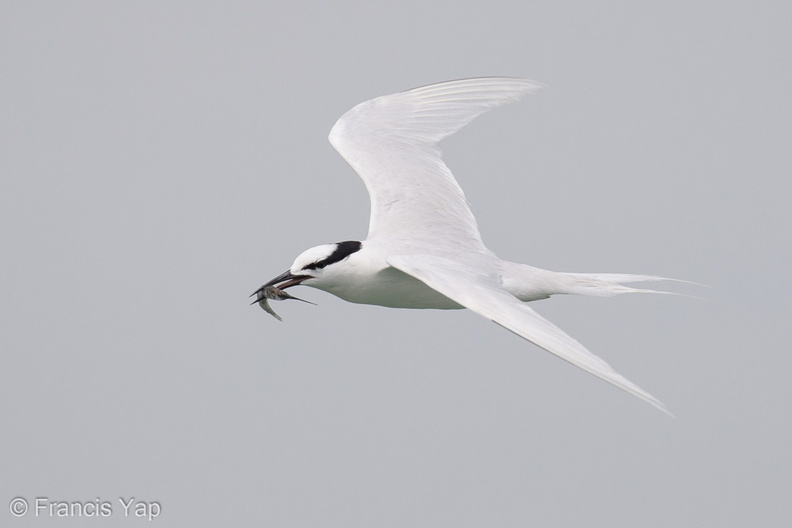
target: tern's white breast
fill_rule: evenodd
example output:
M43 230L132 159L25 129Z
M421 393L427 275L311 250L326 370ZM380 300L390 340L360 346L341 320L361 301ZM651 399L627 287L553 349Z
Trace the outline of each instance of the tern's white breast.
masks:
M357 274L353 276L347 276L342 280L310 285L331 293L349 302L364 304L369 304L395 308L430 309L459 309L463 307L431 288L421 281L392 267L387 266L371 274Z

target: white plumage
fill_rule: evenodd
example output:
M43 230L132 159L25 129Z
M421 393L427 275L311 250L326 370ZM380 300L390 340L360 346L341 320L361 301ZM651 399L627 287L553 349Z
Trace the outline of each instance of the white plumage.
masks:
M623 283L664 280L658 277L642 275L569 273L555 272L502 260L483 244L476 222L459 185L441 158L438 143L484 112L538 90L541 84L518 78L491 77L459 80L436 84L373 99L357 105L340 118L330 132L329 141L362 179L372 200L368 238L362 242L350 241L313 247L296 258L291 268L254 292L261 306L268 309L266 292L302 284L324 290L350 302L405 308L469 309L571 363L667 412L663 404L620 374L525 303L558 294L610 295L655 291L626 287ZM268 295L280 299L288 297Z

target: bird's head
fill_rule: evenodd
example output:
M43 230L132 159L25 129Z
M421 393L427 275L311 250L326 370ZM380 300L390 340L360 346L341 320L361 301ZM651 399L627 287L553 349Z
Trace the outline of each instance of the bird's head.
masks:
M267 288L274 288L278 290L284 290L293 286L303 284L321 289L333 282L333 277L337 275L339 270L338 264L346 259L352 254L361 249L362 243L358 241L345 241L336 243L319 245L306 250L297 257L289 269L263 285L254 295L262 296Z

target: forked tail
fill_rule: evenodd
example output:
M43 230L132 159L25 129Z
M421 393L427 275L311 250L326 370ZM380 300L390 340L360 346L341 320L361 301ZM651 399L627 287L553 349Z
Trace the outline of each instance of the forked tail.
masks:
M559 273L563 278L565 293L582 295L608 297L626 293L650 293L673 294L673 292L632 287L623 285L636 282L650 282L676 280L649 275L607 273L565 273Z
M513 295L523 301L529 301L545 299L552 295L561 294L571 294L606 297L627 293L673 293L624 285L629 283L640 282L673 281L677 280L648 275L612 273L584 273L556 272L542 269L522 264L508 263L501 276L503 287Z

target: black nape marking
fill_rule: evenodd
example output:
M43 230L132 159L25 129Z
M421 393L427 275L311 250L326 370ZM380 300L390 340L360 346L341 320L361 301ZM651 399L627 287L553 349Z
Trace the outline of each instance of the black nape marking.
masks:
M362 246L362 243L358 241L344 241L336 244L336 250L326 258L307 265L302 268L304 270L310 270L321 269L329 265L340 261L346 258L350 255L360 250Z

